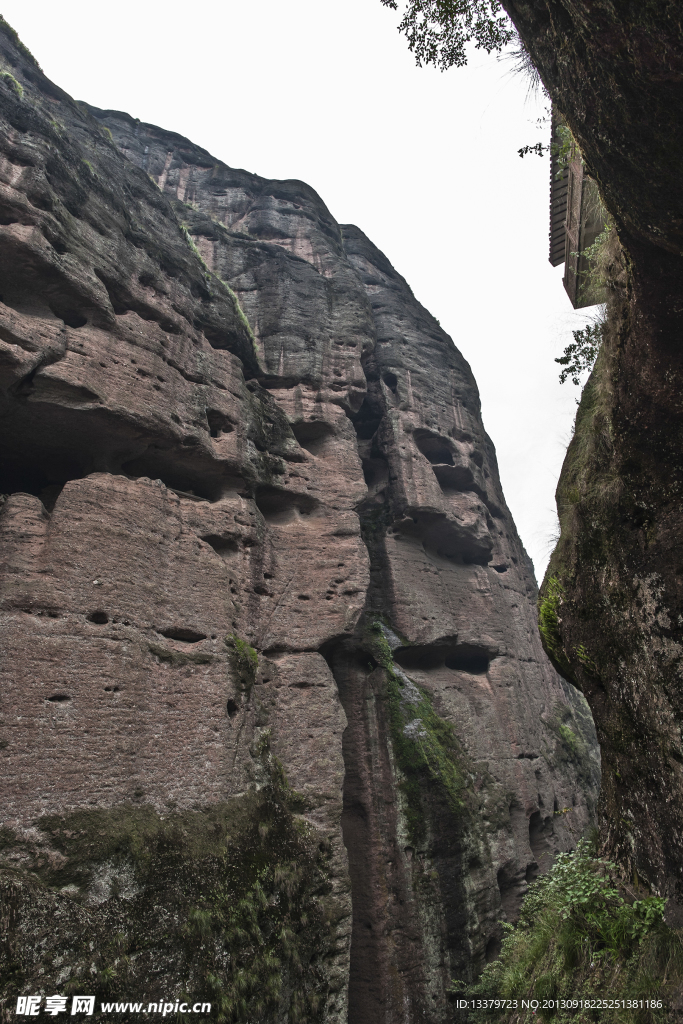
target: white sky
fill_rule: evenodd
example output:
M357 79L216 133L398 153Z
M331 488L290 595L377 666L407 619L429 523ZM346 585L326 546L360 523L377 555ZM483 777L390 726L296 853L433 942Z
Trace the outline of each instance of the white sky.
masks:
M471 365L481 392L484 423L496 446L504 490L520 534L542 578L555 531L554 492L576 408L579 388L558 383L557 357L587 316L573 311L561 283L562 267L551 269L547 257L549 178L547 159L517 157L519 146L548 139L534 127L544 101L527 98L527 82L493 57L473 50L469 67L442 72L417 67L396 27L399 17L376 0L209 0L197 4L122 0L112 5L85 0L2 0L2 12L51 78L74 97L104 108L118 109L186 136L227 163L272 178L300 178L316 188L338 222L358 224L407 280L419 300L437 317Z

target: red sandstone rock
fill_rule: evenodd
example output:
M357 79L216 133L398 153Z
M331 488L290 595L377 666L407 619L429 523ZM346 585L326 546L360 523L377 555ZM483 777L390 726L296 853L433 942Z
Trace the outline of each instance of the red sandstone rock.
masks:
M445 991L453 974L473 973L496 948L501 916L513 917L528 880L589 823L597 774L579 699L563 685L542 653L535 623L535 582L501 494L492 444L483 431L476 387L466 362L386 260L356 228L339 228L315 192L301 182L272 182L229 168L180 137L113 112L89 111L56 89L0 33L0 46L25 88L23 100L1 84L0 375L3 426L0 607L6 656L2 676L3 824L15 831L6 856L12 864L69 864L50 824L57 813L66 824L83 809L147 808L149 816L200 815L274 786L278 758L294 791L299 830L326 851L326 884L310 897L330 925L319 948L307 953L305 992L318 992L320 1020L345 1021L349 977L352 1021L449 1020ZM418 777L423 822L419 842L412 835L396 721L417 751L428 737L427 705L442 722L470 816L459 815L437 770ZM74 901L91 901L106 924L111 907L152 898L135 865L114 860L94 865L89 883L50 897L79 931ZM565 755L553 723L560 714L585 733L583 762ZM42 920L24 885L17 936L30 936ZM24 952L27 978L40 977L41 960ZM285 1012L296 982L286 981L278 1013ZM155 976L174 978L168 960Z

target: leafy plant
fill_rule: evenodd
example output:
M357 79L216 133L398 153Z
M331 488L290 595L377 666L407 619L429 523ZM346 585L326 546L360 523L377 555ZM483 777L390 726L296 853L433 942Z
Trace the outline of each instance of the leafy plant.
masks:
M4 70L0 70L0 78L7 86L11 88L20 99L23 97L24 89L20 82L8 71Z
M249 690L255 681L258 664L258 652L235 633L225 636L225 643L231 653L231 660L238 676L242 688Z
M545 649L559 664L567 665L567 659L563 647L559 626L560 622L558 612L564 597L564 589L557 575L551 575L544 585L539 606L539 629Z
M517 36L514 29L498 0L409 0L407 9L398 28L408 39L409 49L415 54L417 65L434 64L442 70L467 64L466 44L473 40L478 49L483 49L488 53L501 50ZM382 0L383 5L398 10L398 0Z
M678 935L662 923L666 899L656 896L637 897L618 879L616 865L596 855L594 844L584 838L573 852L559 854L551 871L529 887L517 928L507 928L499 959L487 966L479 980L464 993L469 998L558 1000L575 998L578 991L584 999L608 991L613 998L655 997L667 976L677 984L683 968L683 949ZM558 1012L556 1001L548 1010L542 1007L514 1020L548 1019L581 1022L594 1019L588 1011L574 1010L567 1016ZM615 1022L651 1021L649 1006L630 1008L624 1016L618 1006L600 1019ZM489 1008L475 1012L473 1021L508 1020L509 1014Z
M600 319L586 325L585 327L572 332L574 341L567 345L562 356L556 358L555 362L564 367L559 376L559 380L562 385L570 377L573 385L580 386L580 374L592 370L604 337L605 321Z

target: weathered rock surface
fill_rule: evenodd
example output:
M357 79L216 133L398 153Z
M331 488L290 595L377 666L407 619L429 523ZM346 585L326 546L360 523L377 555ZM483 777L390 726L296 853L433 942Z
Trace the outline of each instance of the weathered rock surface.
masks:
M681 154L683 150L683 32L679 6L666 0L636 2L539 0L502 0L551 97L577 140L590 175L596 180L613 223L610 260L604 257L602 270L611 291L603 347L585 390L556 495L562 532L544 584L541 610L547 650L564 676L583 689L594 715L602 754L603 776L600 821L604 850L631 878L636 874L654 891L669 898L666 915L671 924L683 925L683 764L681 679L683 660L682 538L683 534L681 440L683 433L681 336L683 329L682 195Z
M274 182L226 166L183 138L117 113L79 105L50 83L1 25L2 59L14 78L0 78L0 301L2 620L3 877L7 922L5 1009L25 990L134 991L149 1000L191 993L211 999L224 1020L447 1021L452 1016L446 990L452 977L472 976L498 946L501 917L513 918L528 881L586 828L597 793L597 761L586 703L557 677L539 646L532 572L501 494L493 448L482 428L476 384L464 359L381 253L355 228L337 226L318 196L300 181Z

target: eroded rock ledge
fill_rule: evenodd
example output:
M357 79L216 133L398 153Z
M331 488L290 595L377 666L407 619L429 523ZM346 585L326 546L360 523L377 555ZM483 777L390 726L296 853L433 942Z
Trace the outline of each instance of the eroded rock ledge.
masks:
M2 28L0 57L14 78L0 78L0 306L2 625L6 656L2 671L2 878L7 918L5 1014L23 991L137 991L144 1000L188 992L211 998L224 1020L363 1022L450 1019L449 981L473 976L498 947L501 919L512 918L529 881L590 822L599 783L594 734L584 701L549 667L536 632L534 577L501 493L493 447L483 429L476 386L466 361L388 262L357 228L337 225L316 193L300 181L274 182L225 166L187 140L119 113L78 105L48 80Z

